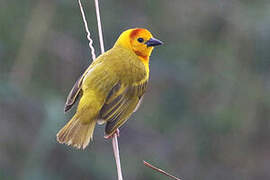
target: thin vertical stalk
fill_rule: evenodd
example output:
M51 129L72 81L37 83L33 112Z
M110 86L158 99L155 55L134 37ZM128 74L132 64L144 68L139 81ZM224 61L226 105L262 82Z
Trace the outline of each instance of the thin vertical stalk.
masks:
M113 149L116 162L118 176L118 180L123 180L121 168L120 158L118 144L117 134L114 134L112 140Z
M114 154L115 159L117 168L118 180L123 180L121 166L119 151L118 144L117 135L118 137L117 133L115 133L112 138L112 143ZM98 0L95 0L96 15L97 19L99 35L99 39L100 43L101 53L104 53L104 47L103 36L101 22L100 16L99 5Z
M89 47L91 51L92 57L93 62L96 58L95 51L95 50L93 46L93 40L91 39L91 35L89 29L88 30L88 25L85 15L83 8L83 7L80 0L78 0L78 2L80 9L84 24L85 28L85 30L87 33L87 38L89 41Z
M96 14L98 26L99 37L101 52L102 55L105 51L104 50L104 43L103 38L102 27L100 17L99 5L98 0L95 0L95 4Z
M113 147L114 155L116 163L118 176L118 180L123 180L121 168L120 158L118 145L117 134L114 134L112 139L112 143ZM93 62L96 58L95 51L93 45L93 41L90 36L90 32L88 28L87 20L86 20L84 12L83 7L80 0L78 0L79 5L83 20L86 32L87 32L87 38L89 41L89 46L91 51ZM103 36L102 29L100 16L99 5L98 0L95 0L96 15L97 19L99 36L100 46L101 50L101 54L105 53L104 46Z

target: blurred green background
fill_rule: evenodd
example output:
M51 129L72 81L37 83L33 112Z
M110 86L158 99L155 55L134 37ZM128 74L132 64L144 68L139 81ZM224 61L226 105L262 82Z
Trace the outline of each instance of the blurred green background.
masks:
M270 0L236 0L135 0L100 0L101 15L106 49L109 49L122 31L131 27L145 27L166 44L155 49L150 62L151 75L148 91L140 108L122 128L119 142L124 178L130 180L144 180L169 179L143 166L142 160L146 160L171 173L186 180L270 180L270 174L270 62ZM116 179L116 169L110 141L103 138L104 127L100 126L95 130L94 142L83 152L57 143L55 136L57 132L74 113L63 114L63 109L66 98L74 83L91 61L91 57L77 1L73 0L16 0L0 0L0 179L7 180L17 179L24 180L58 180L91 179L95 180ZM100 53L95 12L93 0L82 0L84 6L97 55Z

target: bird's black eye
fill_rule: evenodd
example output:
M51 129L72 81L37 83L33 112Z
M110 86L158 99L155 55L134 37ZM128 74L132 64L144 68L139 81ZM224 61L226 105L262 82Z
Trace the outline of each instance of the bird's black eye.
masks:
M144 39L142 38L138 38L138 40L137 38L138 42L142 43L143 41L144 43Z

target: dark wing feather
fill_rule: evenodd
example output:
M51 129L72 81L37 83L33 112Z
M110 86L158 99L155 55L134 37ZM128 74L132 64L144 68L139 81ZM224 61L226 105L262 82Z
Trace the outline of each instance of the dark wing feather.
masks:
M80 93L81 95L81 86L83 78L83 75L81 75L79 79L76 82L70 92L67 98L66 103L64 109L65 113L66 112L71 109L71 108L74 104L75 103L79 96Z
M96 65L97 65L102 62L103 59L101 57L101 59L94 61L85 71L78 79L71 90L67 98L64 110L66 112L71 109L71 108L74 104L80 95L82 95L82 84L83 80L91 70L92 69L96 67Z
M106 136L109 136L115 132L115 130L125 123L126 121L131 115L139 104L146 89L147 81L143 83L138 85L126 87L124 88L120 83L116 84L109 94L104 105L101 110L99 118L107 122L105 130Z

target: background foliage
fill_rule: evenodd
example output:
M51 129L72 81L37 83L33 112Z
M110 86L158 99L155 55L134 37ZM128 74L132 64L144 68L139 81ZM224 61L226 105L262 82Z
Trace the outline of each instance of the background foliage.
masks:
M140 109L121 130L121 136L119 140L124 177L130 180L167 179L143 166L142 159L147 160L180 177L191 180L200 179L227 180L270 179L270 139L270 96L269 92L270 88L270 1L266 0L257 1L247 0L169 0L140 0L136 1L124 0L100 0L100 4L106 50L109 49L122 31L130 27L144 27L150 29L156 37L164 41L164 46L156 48L151 59L151 75L150 86ZM76 80L91 61L87 42L78 6L75 0L58 0L54 1L40 0L9 1L3 0L0 3L0 179L44 180L81 179L116 179L116 171L112 151L111 142L103 139L104 126L96 128L94 142L84 151L78 151L57 143L55 137L57 132L73 114L64 114L63 109L66 96ZM99 53L98 36L93 1L82 1L87 11L88 21L96 49Z

